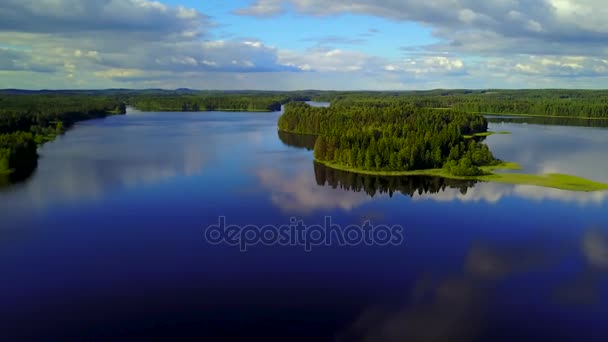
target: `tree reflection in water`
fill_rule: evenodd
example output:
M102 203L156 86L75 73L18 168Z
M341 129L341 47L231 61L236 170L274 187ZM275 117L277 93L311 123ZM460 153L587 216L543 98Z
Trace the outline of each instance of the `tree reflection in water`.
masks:
M416 195L441 193L447 189L459 189L461 194L466 195L468 189L473 188L478 181L470 180L455 180L438 177L422 176L378 176L362 174L338 170L328 167L323 164L315 162L314 167L315 176L317 184L321 186L326 186L358 192L363 191L371 197L373 197L377 194L388 194L392 197L395 192L399 192L405 195L412 197Z
M458 189L462 195L465 195L470 188L474 187L477 181L471 180L455 180L438 177L422 176L378 176L368 175L333 169L328 167L323 164L314 162L314 172L317 185L343 189L356 192L364 192L371 197L373 197L378 194L388 194L392 197L395 192L399 192L405 195L412 197L416 194L420 195L425 194L433 194L442 192L446 189ZM282 131L278 131L278 137L285 144L291 147L310 150L313 150L317 136L313 135L292 133Z

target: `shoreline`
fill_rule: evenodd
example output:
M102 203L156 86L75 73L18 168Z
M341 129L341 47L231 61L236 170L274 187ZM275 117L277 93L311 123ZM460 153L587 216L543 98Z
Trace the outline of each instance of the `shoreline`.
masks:
M330 168L343 171L374 176L385 176L389 177L408 176L431 176L459 180L472 180L517 185L529 185L562 190L583 192L604 191L608 191L608 184L603 183L576 176L555 173L538 175L534 174L512 173L500 173L494 172L500 170L521 170L520 164L509 162L503 162L497 165L479 167L488 174L476 176L455 176L442 169L434 169L403 171L374 171L357 169L348 167L338 164L324 161L320 161L315 159L315 161Z
M589 120L603 120L608 121L608 118L596 117L571 116L557 115L530 114L516 113L497 113L475 112L468 112L468 113L484 115L495 116L512 116L529 117L552 118L570 119Z
M430 109L448 110L452 110L459 111L471 114L476 114L494 116L512 116L529 117L552 118L572 119L589 120L603 120L608 121L608 117L596 117L578 116L556 115L536 114L514 113L496 113L488 112L470 111L452 108L434 107Z

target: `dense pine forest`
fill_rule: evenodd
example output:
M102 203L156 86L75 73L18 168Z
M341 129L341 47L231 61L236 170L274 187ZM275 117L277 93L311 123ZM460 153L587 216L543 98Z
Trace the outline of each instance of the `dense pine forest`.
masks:
M315 160L333 163L355 169L371 171L406 171L442 168L456 176L471 176L483 174L480 166L490 165L498 163L486 145L473 139L467 139L464 135L487 132L487 120L480 115L448 110L418 108L399 104L377 106L372 103L349 106L313 107L303 103L291 103L286 106L284 114L279 118L278 126L280 130L289 132L319 135L314 146Z
M608 90L509 90L491 89L489 90L445 90L394 92L329 92L317 95L312 98L316 101L326 101L338 106L350 106L363 103L389 104L394 102L410 104L420 108L446 108L470 112L477 112L487 114L530 114L535 115L592 118L608 118Z
M286 102L287 97L249 96L234 95L212 96L183 95L179 96L138 96L132 97L129 101L130 104L142 111L245 111L254 112L277 111L281 110L282 102Z

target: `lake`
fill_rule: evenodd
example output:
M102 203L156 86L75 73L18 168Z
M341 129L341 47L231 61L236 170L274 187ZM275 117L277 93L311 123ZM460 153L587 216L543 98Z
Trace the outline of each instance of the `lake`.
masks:
M281 113L143 113L130 109L127 115L83 122L40 149L39 167L29 180L0 190L0 337L5 341L132 340L136 338L217 340L238 339L293 341L391 341L540 340L607 341L608 328L608 192L572 192L529 186L443 180L425 177L367 177L331 170L314 164L311 148L315 138L277 133L276 122ZM506 117L491 120L490 131L508 131L513 134L489 136L486 141L497 158L521 163L525 172L561 172L608 183L608 128L539 123ZM228 225L286 225L299 220L309 225L323 225L326 219L340 226L371 224L402 227L403 240L396 244L314 245L308 252L304 246L280 244L254 244L242 252L240 246L213 243L207 239L206 228L219 223L222 216Z

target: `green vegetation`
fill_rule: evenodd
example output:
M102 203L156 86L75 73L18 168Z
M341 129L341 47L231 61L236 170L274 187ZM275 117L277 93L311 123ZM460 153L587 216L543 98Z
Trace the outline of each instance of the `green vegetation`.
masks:
M463 137L466 139L471 139L477 137L486 137L491 135L498 134L507 135L512 133L510 132L502 131L498 132L489 131L485 132L477 133L470 135L464 135Z
M501 114L550 117L573 118L601 118L608 119L608 90L563 90L559 89L537 90L502 90L498 89L478 90L438 90L429 91L389 92L335 92L320 94L312 99L320 101L331 101L332 105L341 106L348 106L373 103L379 105L398 102L422 108L450 109L472 113L493 114Z
M425 109L397 104L378 106L371 104L359 104L355 106L312 107L302 103L289 103L278 123L280 129L285 131L318 135L314 148L315 159L355 169L379 172L394 171L409 171L441 168L454 175L461 176L479 175L484 172L479 167L498 163L485 144L473 140L465 141L465 135L487 132L487 121L480 115L445 110Z
M294 101L308 101L331 102L333 106L350 106L364 104L379 106L394 104L409 105L419 108L449 109L468 112L517 115L544 117L608 119L608 90L569 90L565 89L509 90L494 89L480 90L455 89L451 90L440 89L427 91L324 91L312 90L285 92L279 91L203 91L187 89L168 90L154 89L140 90L110 89L106 90L27 91L19 90L0 90L0 98L2 94L13 95L33 95L61 97L90 96L109 98L130 104L142 110L169 110L173 111L192 110L216 110L264 111L279 109L278 104L284 104Z
M608 190L608 184L597 182L576 176L560 174L546 174L540 175L516 173L493 173L494 171L505 170L519 170L520 166L515 163L501 163L496 165L481 167L484 174L475 176L461 176L455 175L443 169L432 169L409 171L373 171L353 168L338 164L324 161L316 161L326 166L338 170L376 176L426 176L439 177L458 180L470 180L494 182L509 184L531 185L573 191L580 191L587 192Z
M125 113L125 105L120 101L106 97L85 95L13 94L8 95L0 94L0 173L3 179L0 183L7 183L7 176L18 179L33 172L37 164L37 145L52 140L76 122L83 120L103 117L107 115Z
M486 120L480 115L449 110L417 108L411 105L385 104L378 105L368 102L350 106L343 105L326 108L313 107L300 103L288 104L278 122L279 130L318 135L314 145L315 160L319 163L337 170L375 176L428 176L462 180L471 180L530 185L577 191L587 191L608 190L608 185L574 176L558 174L535 175L529 174L495 172L501 170L519 170L520 166L514 163L506 163L496 160L486 146L472 137L483 137L493 134L509 134L509 132L488 132Z
M143 111L242 111L257 112L280 111L282 101L286 101L286 98L273 96L269 97L264 96L256 97L254 96L250 97L239 95L223 95L219 96L201 95L182 95L178 96L138 96L132 97L129 101L130 104Z
M364 174L368 175L387 176L430 176L464 180L480 180L486 176L492 176L497 175L490 172L501 170L517 170L521 168L517 163L504 163L500 162L495 165L479 167L483 171L481 175L473 176L462 176L456 175L443 168L402 171L392 171L372 170L368 170L350 167L333 162L316 160L316 162L320 163L328 167L339 170Z
M560 174L545 174L541 175L514 173L493 173L495 174L486 175L475 178L479 180L513 184L518 184L531 185L554 188L573 191L584 191L586 192L608 190L608 184L601 183L575 176Z

